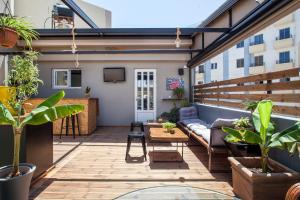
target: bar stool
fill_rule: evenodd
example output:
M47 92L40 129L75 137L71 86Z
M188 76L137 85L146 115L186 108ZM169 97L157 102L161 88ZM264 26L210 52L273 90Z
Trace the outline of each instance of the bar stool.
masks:
M142 144L145 161L146 160L147 160L146 140L145 137L144 131L144 127L143 122L132 122L130 128L130 133L128 134L127 141L127 146L125 160L127 160L129 153L132 141L137 140L141 142ZM140 131L135 131L134 132L135 128L140 128Z
M78 135L81 136L80 130L79 119L78 114L73 115L69 116L68 116L62 119L61 127L60 138L61 139L63 132L64 127L66 129L66 136L68 136L69 130L69 122L71 118L71 125L73 137L75 140L75 125L78 130ZM66 121L66 125L64 126L64 121Z

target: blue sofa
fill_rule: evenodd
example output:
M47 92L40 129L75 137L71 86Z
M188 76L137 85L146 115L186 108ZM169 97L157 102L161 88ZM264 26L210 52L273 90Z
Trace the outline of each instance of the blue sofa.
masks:
M182 129L191 139L198 142L206 148L208 153L209 158L208 165L209 171L228 171L230 170L229 166L229 162L227 160L228 155L227 151L226 146L223 139L227 135L222 131L222 127L233 127L233 122L237 119L222 119L218 118L211 124L207 123L207 122L200 119L198 112L196 107L186 107L180 109L179 114L179 122L177 122L178 127ZM213 166L214 162L213 163L215 157L219 159L224 158L227 166L223 169L218 169L218 167Z

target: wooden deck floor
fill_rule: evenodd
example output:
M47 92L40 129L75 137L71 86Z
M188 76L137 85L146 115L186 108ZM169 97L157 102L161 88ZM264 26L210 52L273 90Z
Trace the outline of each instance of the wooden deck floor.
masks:
M149 187L164 185L179 185L190 186L208 189L231 195L233 195L230 183L231 174L225 173L209 173L207 169L207 163L208 159L206 151L203 147L190 143L184 150L184 162L180 163L171 162L165 163L151 162L151 156L152 146L147 146L148 153L149 151L147 162L143 162L142 155L143 154L142 147L138 144L134 144L131 150L130 154L132 158L127 162L125 160L126 143L128 128L124 127L114 128L109 127L105 128L99 128L93 135L85 137L77 138L74 141L70 136L61 140L55 137L54 148L54 158L56 162L56 167L44 178L35 184L31 189L31 194L30 199L41 199L45 200L62 199L96 199L113 199L123 194L139 189Z

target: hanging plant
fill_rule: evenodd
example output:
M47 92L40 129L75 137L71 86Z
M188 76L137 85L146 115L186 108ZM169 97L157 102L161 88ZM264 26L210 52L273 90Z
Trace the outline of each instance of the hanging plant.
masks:
M6 16L1 16L0 19L0 45L4 47L11 48L15 46L17 41L19 38L24 40L26 46L30 48L31 48L32 39L33 40L38 38L38 34L35 30L34 32L32 25L23 18L14 17Z

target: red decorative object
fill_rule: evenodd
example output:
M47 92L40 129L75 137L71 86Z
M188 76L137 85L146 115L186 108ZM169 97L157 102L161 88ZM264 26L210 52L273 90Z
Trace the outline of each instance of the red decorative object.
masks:
M0 28L0 45L3 47L9 48L13 48L16 44L19 37L16 31L12 29L4 27L5 28Z
M286 196L285 200L299 200L300 198L300 183L296 183L298 184L295 184L291 187L290 188L287 193Z

